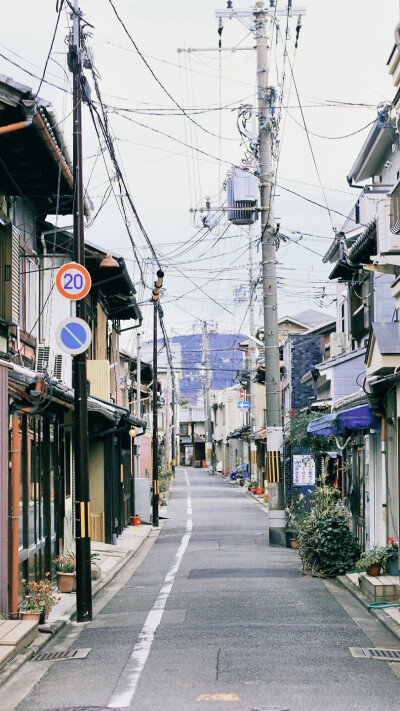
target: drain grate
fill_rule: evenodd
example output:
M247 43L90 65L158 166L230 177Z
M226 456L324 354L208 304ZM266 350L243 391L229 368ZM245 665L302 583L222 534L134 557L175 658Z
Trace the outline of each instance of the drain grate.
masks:
M71 660L82 659L86 658L91 650L91 648L80 648L66 651L54 652L45 652L37 654L32 661L46 661Z
M285 706L286 707L278 706L280 707L274 706L266 706L268 707L262 706L264 707L257 707L252 709L252 711L290 711L289 707Z
M369 648L359 648L349 647L350 651L353 657L362 658L368 658L381 660L388 661L400 661L400 649L394 650L396 649Z

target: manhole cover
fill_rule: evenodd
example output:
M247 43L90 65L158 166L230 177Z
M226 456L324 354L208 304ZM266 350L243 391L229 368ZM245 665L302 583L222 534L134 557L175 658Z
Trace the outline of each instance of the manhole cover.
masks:
M375 648L357 648L349 647L350 651L353 657L360 658L367 658L383 660L388 661L400 661L400 650L387 649Z
M74 649L66 651L54 652L47 652L40 653L35 656L32 661L45 661L72 660L82 659L86 658L91 650L91 648L83 648L79 649Z

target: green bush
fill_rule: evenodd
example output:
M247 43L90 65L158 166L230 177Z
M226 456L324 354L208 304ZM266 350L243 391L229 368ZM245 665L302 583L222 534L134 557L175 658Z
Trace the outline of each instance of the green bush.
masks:
M299 553L303 566L303 571L328 577L334 577L349 570L353 570L360 554L360 549L357 541L349 527L350 516L346 509L338 502L339 492L331 487L322 487L316 490L314 498L310 503L310 512L303 518L298 536Z

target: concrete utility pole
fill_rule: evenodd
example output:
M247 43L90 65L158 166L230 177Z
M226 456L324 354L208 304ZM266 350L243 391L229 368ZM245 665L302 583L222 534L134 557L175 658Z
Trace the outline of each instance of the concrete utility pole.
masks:
M249 341L248 356L250 377L249 382L249 390L250 408L249 413L250 435L250 443L249 464L250 476L256 474L258 482L258 476L256 456L257 450L253 437L256 427L257 406L256 397L257 386L254 380L256 369L256 347L254 339L255 335L255 322L254 305L256 286L256 282L254 278L254 232L255 234L254 223L249 226L249 334L250 336Z
M137 335L137 367L136 372L137 394L137 400L136 413L138 418L141 418L141 334L139 329ZM141 437L138 436L136 446L136 477L140 477L141 455L141 442L140 444ZM132 515L136 515L135 510Z
M152 503L152 523L154 527L158 527L159 521L159 492L158 469L158 414L157 410L158 398L157 384L158 378L158 361L157 357L158 353L157 320L160 307L159 302L159 296L163 282L164 273L160 268L157 272L157 277L152 294L153 310L153 380L152 395L153 399L152 408L153 423L152 444L152 455L153 459L152 464L153 486Z
M266 482L268 486L270 506L270 519L269 534L271 543L285 545L284 489L281 473L280 454L283 438L280 387L280 365L278 331L275 231L273 212L274 188L274 171L272 145L274 128L272 111L275 91L268 84L268 53L267 22L278 16L305 14L304 8L294 9L290 0L285 10L277 10L275 0L270 0L268 9L261 0L256 2L253 10L236 10L229 5L227 10L216 11L217 18L252 17L255 25L257 62L259 170L261 223L264 327L266 416L267 422L267 447Z
M212 465L212 434L211 411L211 399L210 395L211 383L211 376L208 339L207 323L203 321L203 336L202 340L203 358L202 358L205 371L204 382L204 397L205 419L205 446L206 466L209 467Z
M272 152L271 111L272 93L268 86L268 42L266 30L267 17L263 2L257 2L255 8L257 60L258 112L259 122L259 167L260 189L263 296L264 324L265 374L265 386L267 429L267 462L266 471L268 486L270 509L278 512L284 510L284 494L283 483L280 471L280 452L283 440L280 386L280 364L278 334L275 230L273 212L274 182L274 169ZM269 532L271 542L284 544L284 517L277 516L275 520L271 517Z
M89 495L88 434L86 352L73 357L74 419L75 500L76 542L76 574L77 622L86 622L92 620L91 558L90 537L90 502ZM74 188L73 227L74 239L74 260L83 266L85 261L84 248L84 204L82 162L82 119L81 115L82 95L81 85L82 63L80 12L78 8L78 0L73 1L73 29L69 44L68 61L69 68L73 75L73 166ZM85 300L79 300L76 304L76 316L85 320Z

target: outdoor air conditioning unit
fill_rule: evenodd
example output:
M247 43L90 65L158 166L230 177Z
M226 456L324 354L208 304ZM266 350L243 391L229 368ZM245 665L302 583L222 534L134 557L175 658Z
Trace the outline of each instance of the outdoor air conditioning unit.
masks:
M345 351L345 333L335 332L330 334L330 357L336 357L342 355Z
M64 372L64 359L63 355L59 354L58 354L54 356L54 379L60 382L63 380Z
M36 372L42 373L53 374L53 365L54 363L52 355L50 346L44 344L40 344L37 346L36 359Z
M259 180L250 172L239 168L235 168L232 175L227 180L227 198L228 208L227 219L234 224L243 225L254 223L258 219L258 215L256 210L247 209L257 207L259 192Z
M400 235L394 234L390 229L390 217L393 206L390 198L386 198L379 201L377 207L376 227L377 233L377 252L378 256L388 254L400 254ZM392 200L396 200L398 198L392 198Z

